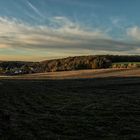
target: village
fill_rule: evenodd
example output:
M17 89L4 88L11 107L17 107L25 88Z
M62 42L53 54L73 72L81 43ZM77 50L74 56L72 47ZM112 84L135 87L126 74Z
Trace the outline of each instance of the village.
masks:
M7 67L6 68L0 67L0 74L3 75L15 75L28 74L35 73L35 68L25 65L21 67L15 67L11 68Z

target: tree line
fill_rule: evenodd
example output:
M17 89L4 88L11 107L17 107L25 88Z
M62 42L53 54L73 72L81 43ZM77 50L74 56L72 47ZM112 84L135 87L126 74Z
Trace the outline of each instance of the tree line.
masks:
M7 74L11 75L18 74L23 74L34 73L43 72L62 71L78 70L83 69L97 69L108 68L112 67L113 62L114 63L121 62L140 62L140 56L128 56L110 55L91 55L89 56L81 56L69 57L61 59L57 59L49 60L38 62L27 62L9 61L3 62L2 60L0 63L0 73L3 74Z

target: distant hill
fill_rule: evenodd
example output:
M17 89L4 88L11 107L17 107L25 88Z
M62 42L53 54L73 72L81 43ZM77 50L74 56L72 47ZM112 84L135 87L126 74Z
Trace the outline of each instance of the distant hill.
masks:
M40 62L40 66L42 67L42 72L51 71L67 71L71 70L88 69L95 69L108 68L113 64L111 63L122 62L140 62L140 56L127 56L109 55L92 55L88 56L81 56L69 57L61 59L48 60Z
M127 56L109 55L92 55L88 56L79 56L69 57L61 59L45 60L46 61L36 62L29 62L11 61L0 61L0 73L3 74L11 74L9 75L16 74L21 74L34 73L43 72L62 71L80 70L83 69L93 69L110 68L112 65L112 63L125 62L140 62L140 56Z

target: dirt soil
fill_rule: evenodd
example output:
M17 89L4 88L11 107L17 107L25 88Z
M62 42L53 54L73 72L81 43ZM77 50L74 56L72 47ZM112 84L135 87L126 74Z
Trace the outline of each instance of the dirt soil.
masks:
M140 77L126 77L129 72L123 71L117 71L117 75L113 72L105 71L102 74L107 76L108 74L112 73L113 76L123 75L125 77L105 78L75 79L67 79L63 80L57 79L58 80L32 79L27 80L25 79L6 79L0 80L0 139L3 140L94 140L140 140ZM134 75L139 74L139 70L133 70L135 71ZM101 75L102 71L101 71L96 75ZM86 71L80 71L83 73ZM89 75L92 73L89 71Z

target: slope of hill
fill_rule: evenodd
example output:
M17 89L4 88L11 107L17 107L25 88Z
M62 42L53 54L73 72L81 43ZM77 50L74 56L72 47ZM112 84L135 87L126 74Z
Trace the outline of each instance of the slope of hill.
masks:
M78 70L91 69L96 69L111 68L113 63L115 63L115 65L112 66L118 68L128 67L127 64L121 64L118 62L133 62L133 64L129 65L128 64L129 69L131 67L135 67L140 66L134 63L135 62L140 62L140 56L122 56L104 55L96 55L94 56L81 56L69 57L61 59L57 59L49 60L38 62L21 62L15 61L17 62L12 61L8 62L0 62L0 72L1 76L3 74L9 75L22 74L34 73L47 72L66 71ZM116 64L117 62L119 64Z
M40 64L42 68L42 70L46 72L53 71L67 71L71 70L88 69L95 69L108 68L112 66L112 63L119 62L140 62L140 56L127 56L109 55L94 55L96 56L90 55L92 56L81 56L69 57L61 59L57 59L44 61L40 62Z

